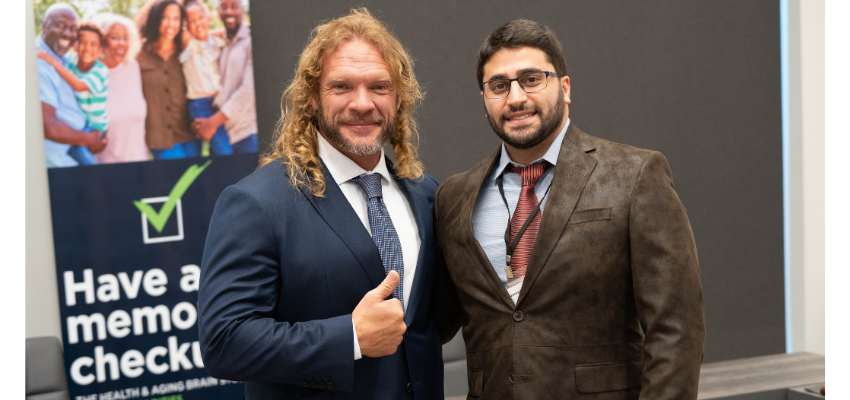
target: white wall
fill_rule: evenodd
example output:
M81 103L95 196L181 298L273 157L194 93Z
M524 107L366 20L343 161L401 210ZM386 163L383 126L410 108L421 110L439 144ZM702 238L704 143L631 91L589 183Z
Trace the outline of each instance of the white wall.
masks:
M825 128L824 75L825 65L825 0L791 0L789 4L789 56L790 200L790 221L791 301L792 351L806 351L825 355L825 221L824 217L825 195Z
M52 229L43 143L43 127L39 96L37 71L34 45L35 35L33 0L26 0L26 113L26 146L25 150L26 202L26 247L25 251L26 263L26 285L25 289L26 313L26 337L51 336L62 337L60 321Z

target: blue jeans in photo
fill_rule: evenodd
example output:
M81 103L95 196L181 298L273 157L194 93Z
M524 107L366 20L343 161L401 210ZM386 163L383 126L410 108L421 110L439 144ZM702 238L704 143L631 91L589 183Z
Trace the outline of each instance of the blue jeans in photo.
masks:
M171 149L149 149L155 160L184 158L195 157L201 157L201 151L202 141L198 138L193 140L176 144Z
M208 118L215 114L213 103L214 97L206 97L208 98L192 99L188 100L188 111L191 122L198 118ZM228 155L233 153L227 132L223 125L220 125L209 142L210 144L209 151L211 155Z
M72 145L68 150L68 155L76 161L77 161L79 165L97 165L98 163L94 156L91 152L87 147L83 146ZM90 132L93 130L89 126L85 126L82 130L84 132ZM105 135L105 131L101 136L102 139Z
M234 154L243 153L258 153L258 142L257 133L250 135L244 139L231 145Z

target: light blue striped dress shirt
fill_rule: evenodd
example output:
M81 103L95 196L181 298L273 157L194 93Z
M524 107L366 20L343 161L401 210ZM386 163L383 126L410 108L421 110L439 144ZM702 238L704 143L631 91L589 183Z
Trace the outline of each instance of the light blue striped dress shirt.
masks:
M86 125L86 117L80 108L74 90L58 73L52 66L42 59L37 59L40 96L40 101L53 107L58 118L72 128L81 131ZM68 151L71 145L58 143L44 138L46 164L48 168L77 166L78 162L68 155ZM46 45L40 35L36 40L36 50L43 50L58 61L64 63L63 59L54 53L52 49Z
M498 276L507 290L506 259L506 245L504 239L504 233L518 202L521 189L521 179L519 174L504 171L509 162L519 166L524 166L513 162L507 152L504 144L502 144L500 157L497 166L487 178L481 187L472 220L475 237L481 246ZM541 214L548 199L543 197L551 183L560 149L569 123L569 118L546 153L532 164L547 161L552 165L539 180L534 188L540 205ZM510 213L506 208L496 183L496 178L504 172L503 186ZM513 298L515 303L518 298Z

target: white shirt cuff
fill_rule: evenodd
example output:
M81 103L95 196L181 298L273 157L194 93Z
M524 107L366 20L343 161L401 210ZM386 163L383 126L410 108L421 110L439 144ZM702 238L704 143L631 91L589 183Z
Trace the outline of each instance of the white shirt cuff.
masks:
M354 361L358 360L362 358L362 356L355 327L354 326L354 322L352 317L352 327L354 335L353 334L354 340Z

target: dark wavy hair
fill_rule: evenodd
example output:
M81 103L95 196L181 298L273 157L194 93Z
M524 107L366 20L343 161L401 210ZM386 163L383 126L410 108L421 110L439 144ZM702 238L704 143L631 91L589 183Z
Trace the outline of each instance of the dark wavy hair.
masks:
M140 29L146 44L152 44L157 42L160 38L160 34L159 30L164 14L165 9L171 5L176 5L180 9L181 17L181 28L186 20L185 8L176 0L160 0L151 7L144 23ZM178 32L174 39L175 48L182 51L182 41L181 36Z
M483 81L483 72L484 66L495 53L504 48L532 47L539 49L544 52L548 60L554 67L556 72L560 77L567 76L568 72L561 45L554 33L548 26L532 21L524 19L517 19L504 24L497 29L488 36L479 51L477 67L477 77L479 86Z
M84 20L79 23L78 28L78 40L80 40L80 32L87 31L92 32L98 35L101 45L105 43L104 36L105 36L100 27L92 21Z

